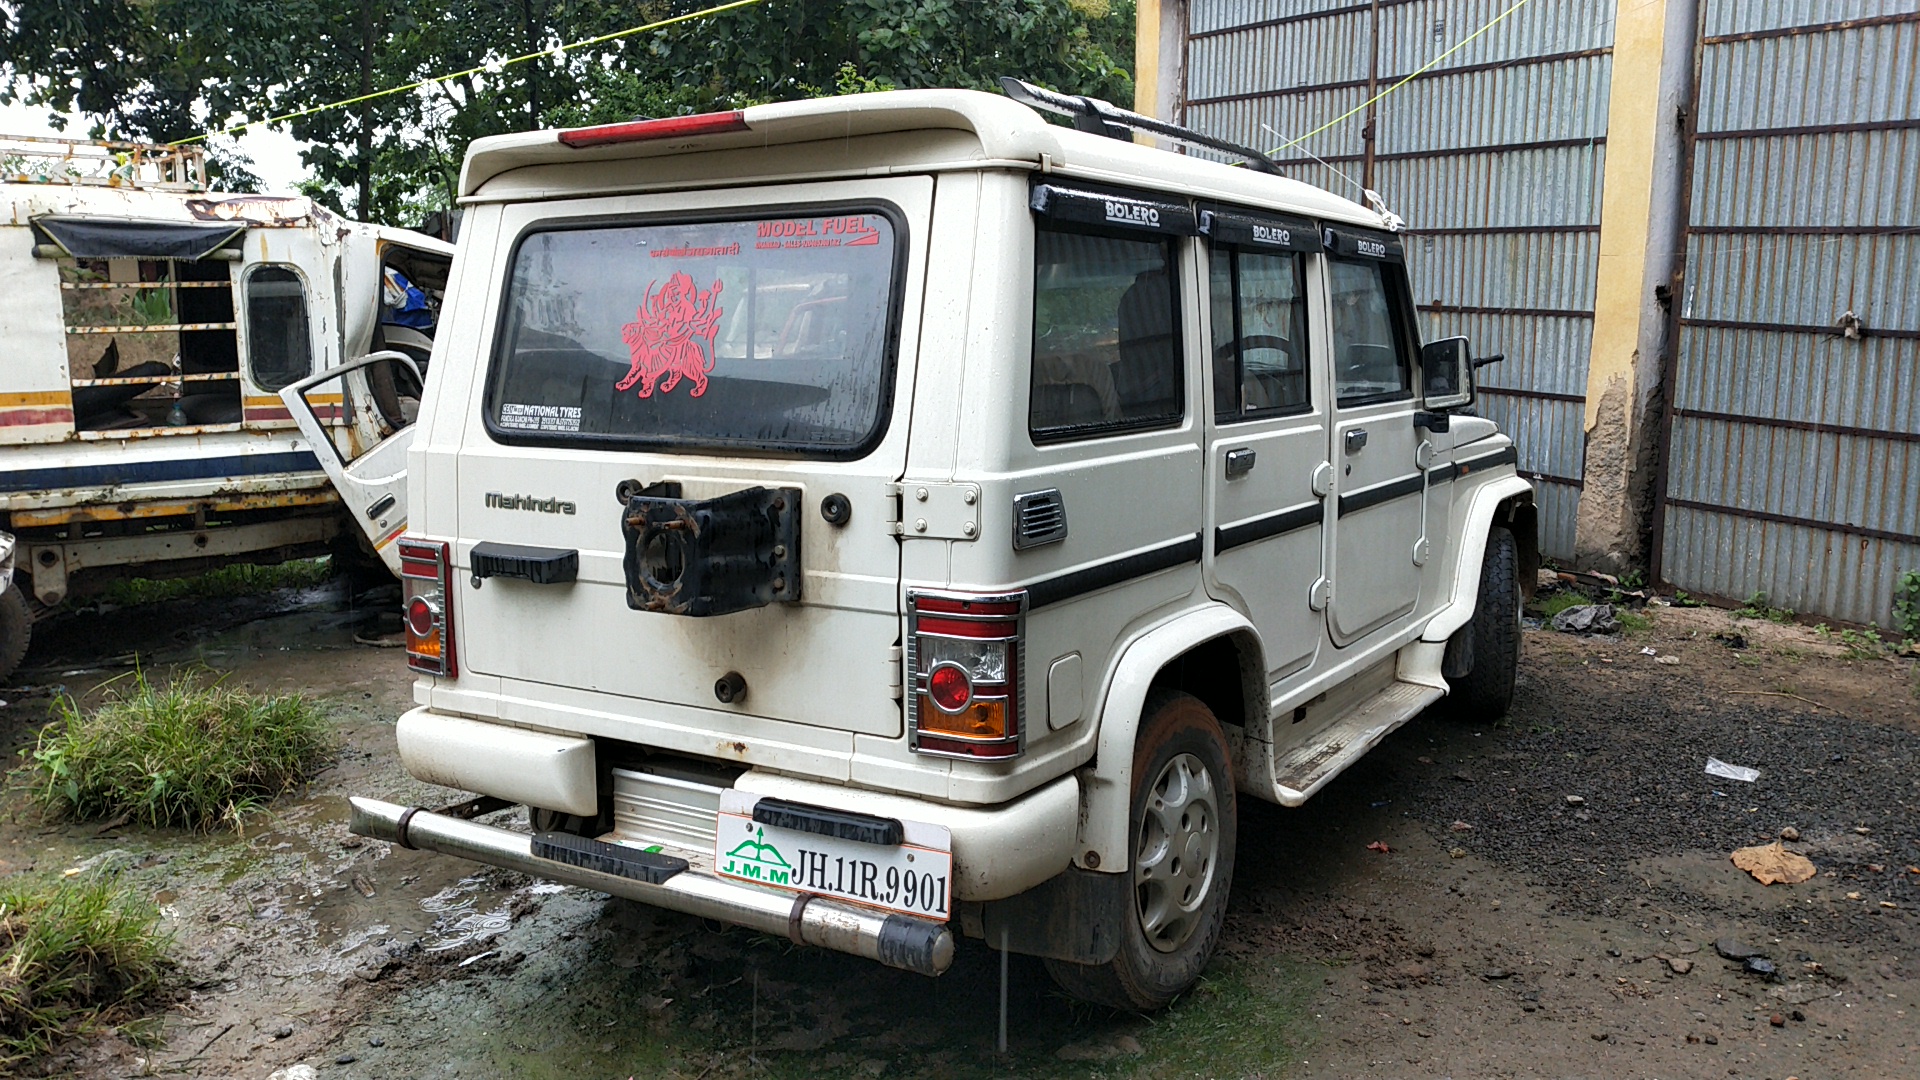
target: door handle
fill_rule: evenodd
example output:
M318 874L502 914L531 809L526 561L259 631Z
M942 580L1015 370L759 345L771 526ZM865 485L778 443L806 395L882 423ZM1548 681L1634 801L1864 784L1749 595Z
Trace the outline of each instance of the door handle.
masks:
M579 557L577 549L551 548L484 541L475 545L470 553L473 586L477 588L483 579L490 577L512 577L543 585L572 583L577 579Z
M1358 452L1366 445L1368 438L1367 430L1360 428L1348 429L1344 436L1344 449L1349 454Z
M1227 452L1225 456L1225 474L1228 479L1245 475L1252 470L1256 462L1256 452L1250 448L1237 448Z

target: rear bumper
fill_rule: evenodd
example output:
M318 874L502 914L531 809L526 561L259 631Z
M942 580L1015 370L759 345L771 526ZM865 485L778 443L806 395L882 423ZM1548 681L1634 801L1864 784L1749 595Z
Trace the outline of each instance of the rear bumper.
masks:
M931 976L942 974L952 962L954 944L951 931L943 924L870 910L807 895L756 887L690 868L655 884L533 856L531 835L371 799L351 798L350 830L355 834L507 868L549 880L590 889L787 938L795 942L852 954L894 967Z
M1038 885L1066 870L1079 846L1080 784L1075 773L1060 777L1005 803L981 807L957 805L750 768L732 782L741 791L825 807L944 826L951 832L955 898L966 901L1002 900ZM401 716L396 734L403 766L417 779L512 802L589 817L599 814L600 787L593 740L574 735L557 735L453 716L421 706ZM616 825L625 840L642 844L658 842L710 853L718 788L710 788L708 800L655 808L675 824L661 832Z

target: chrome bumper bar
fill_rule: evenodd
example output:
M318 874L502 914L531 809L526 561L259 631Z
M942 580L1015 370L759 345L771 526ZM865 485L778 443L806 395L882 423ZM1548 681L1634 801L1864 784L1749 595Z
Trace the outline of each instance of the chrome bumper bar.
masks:
M349 829L354 834L524 872L531 876L606 893L787 938L795 942L861 956L897 968L935 977L950 967L954 951L953 935L947 926L925 920L866 909L823 898L751 886L688 868L657 885L533 856L531 835L372 799L352 797Z

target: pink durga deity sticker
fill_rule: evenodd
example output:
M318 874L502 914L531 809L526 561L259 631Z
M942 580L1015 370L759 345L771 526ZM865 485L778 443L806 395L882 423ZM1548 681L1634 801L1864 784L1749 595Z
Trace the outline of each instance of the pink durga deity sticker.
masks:
M636 321L623 325L622 336L630 351L632 365L628 374L615 385L620 392L639 384L638 397L650 398L656 387L663 393L670 392L684 377L693 383L689 396L700 397L708 387L707 373L714 367L714 339L723 309L716 303L723 286L717 279L710 290L700 291L689 274L676 271L656 294L657 281L650 283L643 304L636 310ZM704 353L694 339L705 340Z

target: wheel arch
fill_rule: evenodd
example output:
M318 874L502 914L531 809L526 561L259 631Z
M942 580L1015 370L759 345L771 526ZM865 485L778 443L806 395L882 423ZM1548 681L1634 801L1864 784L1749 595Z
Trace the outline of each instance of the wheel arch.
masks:
M1076 867L1108 873L1123 872L1131 867L1128 831L1134 745L1148 694L1159 686L1186 691L1209 706L1226 729L1229 749L1238 754L1241 742L1230 730L1265 718L1266 694L1263 653L1256 630L1245 616L1224 604L1211 604L1185 612L1142 632L1123 648L1114 666L1098 715L1099 728L1094 761L1082 770L1080 840L1073 862ZM1231 666L1239 676L1227 687L1219 686L1217 676Z
M1515 535L1523 597L1531 598L1533 580L1540 563L1537 533L1537 516L1531 483L1515 474L1486 481L1471 496L1461 527L1454 534L1460 546L1447 599L1428 621L1420 636L1427 642L1443 642L1471 619L1476 602L1485 550L1485 536L1496 525L1509 528Z

